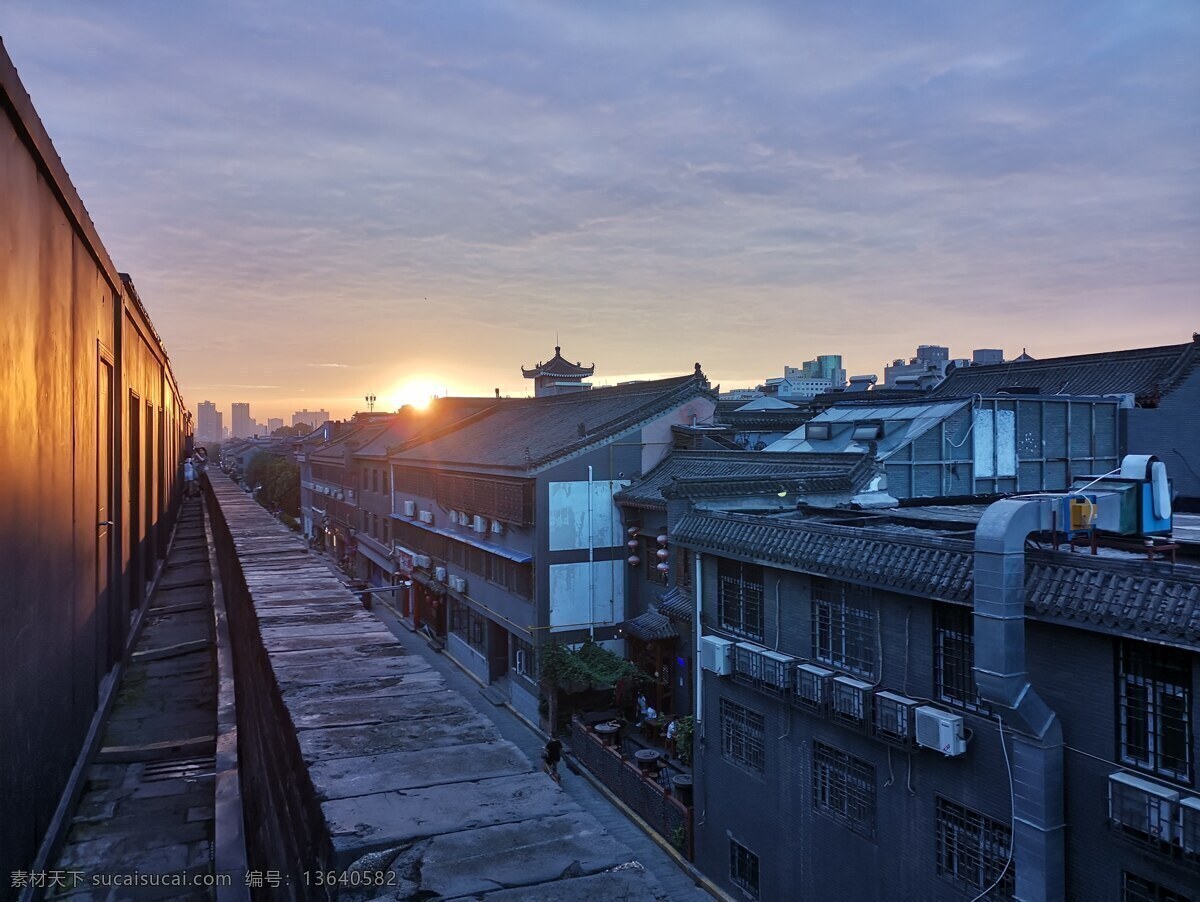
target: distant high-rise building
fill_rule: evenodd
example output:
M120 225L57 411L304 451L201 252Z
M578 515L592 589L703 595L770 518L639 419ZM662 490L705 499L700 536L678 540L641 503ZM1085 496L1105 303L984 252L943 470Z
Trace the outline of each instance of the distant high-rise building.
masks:
M977 349L972 351L972 366L980 366L998 364L1004 363L1004 353L1002 349Z
M895 359L892 364L885 367L884 388L931 388L944 378L950 361L948 347L933 345L919 345L916 356L906 361L902 358Z
M223 415L217 408L215 403L208 401L201 401L197 408L197 439L201 442L220 442L223 438Z
M300 411L295 412L292 417L292 427L304 423L315 428L320 426L330 419L329 413L323 410L311 411L305 409Z
M253 436L253 422L250 415L250 406L248 402L234 402L232 406L231 429L234 438L243 438Z
M827 392L844 389L846 382L846 372L842 367L842 359L840 355L821 355L812 360L806 361L799 367L785 366L783 379L770 379L764 387L781 399L790 400L808 400Z
M268 434L272 434L278 429L283 427L284 423L283 418L268 418L267 423L267 430Z

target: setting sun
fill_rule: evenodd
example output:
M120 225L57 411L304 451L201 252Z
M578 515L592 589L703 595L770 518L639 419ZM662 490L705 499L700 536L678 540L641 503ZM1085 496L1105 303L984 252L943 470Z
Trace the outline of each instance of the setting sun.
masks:
M398 409L403 406L410 406L420 409L428 407L432 400L439 392L439 386L429 380L417 379L410 379L399 383L393 387L388 395L389 407L393 409Z

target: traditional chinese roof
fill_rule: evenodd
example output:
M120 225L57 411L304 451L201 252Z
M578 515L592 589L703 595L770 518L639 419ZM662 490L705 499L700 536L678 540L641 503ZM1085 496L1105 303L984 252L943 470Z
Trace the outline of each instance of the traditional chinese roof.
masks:
M695 602L693 598L683 592L677 587L671 587L668 591L659 595L659 613L676 623L683 623L690 624L694 621L695 611Z
M1003 391L1033 393L1044 395L1086 395L1133 394L1139 406L1153 406L1191 372L1200 360L1200 342L1195 340L1183 344L1005 363L956 369L929 394L934 397L966 397L974 395L994 395Z
M438 431L422 435L397 447L394 455L399 463L451 464L529 472L586 449L699 397L716 398L702 372L698 371L683 377L634 383L576 393L512 400L492 407Z
M623 633L643 641L654 641L678 638L679 634L669 619L660 613L653 611L648 611L619 625L619 630Z
M964 604L972 604L974 547L971 541L919 534L917 530L893 527L861 528L774 517L692 512L684 516L672 529L673 544L755 560L766 564L929 599ZM1187 647L1200 643L1200 567L1036 551L1026 555L1026 606L1037 619Z
M852 489L852 483L857 477L856 468L867 459L866 455L774 453L743 451L675 451L639 481L615 495L614 500L619 504L650 509L666 510L664 491L677 492L681 497L698 498L727 497L737 495L774 494L784 490L790 494L821 493Z
M594 364L585 368L578 363L573 364L561 357L561 346L555 346L555 356L545 363L538 363L535 367L528 369L522 367L523 377L530 379L545 377L569 380L579 380L591 376L594 372Z

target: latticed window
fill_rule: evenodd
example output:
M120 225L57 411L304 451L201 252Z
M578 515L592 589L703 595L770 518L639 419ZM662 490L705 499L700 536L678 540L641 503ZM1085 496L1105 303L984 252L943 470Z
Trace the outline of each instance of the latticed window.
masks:
M974 663L973 613L970 608L946 604L940 604L935 606L935 631L934 642L936 690L938 699L954 706L985 714L991 713L989 707L979 696L973 669Z
M764 719L760 714L726 699L720 699L720 708L722 744L722 753L726 757L753 770L761 772L764 767Z
M1188 658L1183 652L1125 639L1118 647L1118 675L1119 757L1123 764L1169 779L1191 783L1192 775L1191 676Z
M812 583L813 631L813 648L816 659L841 670L871 678L876 677L877 655L878 615L870 590L834 580L814 578Z
M451 618L451 631L477 651L487 653L485 618L473 609L458 601L452 599L450 608Z
M675 585L682 589L690 589L693 581L694 558L692 550L676 546L671 550L675 561Z
M759 870L759 857L735 840L730 839L730 877L731 881L755 899L759 898L760 887Z
M1122 902L1192 902L1192 897L1169 889L1159 884L1126 871L1122 871Z
M938 797L937 802L937 837L936 848L938 873L965 888L980 890L996 885L984 898L990 900L1012 900L1015 883L1014 865L1011 861L1012 832L1010 826L991 819L961 805Z
M815 808L864 836L873 837L875 829L875 770L871 764L823 743L813 742L813 803Z
M721 628L749 638L761 640L763 636L763 571L761 566L729 559L721 558L718 564L718 621Z

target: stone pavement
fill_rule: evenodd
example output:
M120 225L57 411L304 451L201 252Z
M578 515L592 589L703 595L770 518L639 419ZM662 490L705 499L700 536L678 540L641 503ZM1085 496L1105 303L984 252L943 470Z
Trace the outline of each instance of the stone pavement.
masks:
M670 900L695 902L712 899L660 846L623 814L585 778L572 773L565 766L560 768L564 793L605 827L608 835L628 847L647 871L656 878ZM539 762L545 739L507 707L501 707L486 698L480 685L465 673L447 656L436 651L398 619L390 608L377 602L371 609L404 645L408 652L425 660L445 681L448 687L455 690L477 711L494 723L501 737L514 745L532 762Z
M212 853L214 822L214 761L217 699L210 569L200 501L185 500L175 535L132 656L106 724L101 747L87 771L83 793L76 808L63 850L53 867L66 881L46 894L57 899L211 899ZM154 880L157 885L128 886L130 879Z

